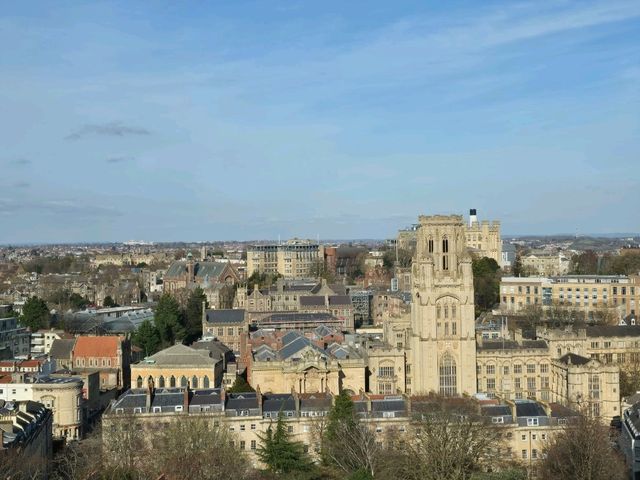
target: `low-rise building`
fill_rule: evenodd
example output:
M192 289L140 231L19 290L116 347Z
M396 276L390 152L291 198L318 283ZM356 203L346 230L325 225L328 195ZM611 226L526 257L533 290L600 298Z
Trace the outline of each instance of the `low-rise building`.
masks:
M26 357L30 355L30 334L27 329L19 325L17 318L12 317L0 318L0 360L5 358Z
M84 382L78 377L64 378L57 378L49 376L38 376L21 373L0 377L0 400L11 402L20 401L33 401L41 403L53 412L53 437L69 440L76 440L81 439L83 434L84 412L83 390Z
M80 336L75 339L75 343L72 350L72 369L79 372L86 370L92 371L96 370L100 372L100 387L105 390L115 388L119 390L128 387L130 383L130 369L131 347L129 339L116 336Z
M222 377L223 367L223 361L219 358L212 358L210 349L196 349L181 344L177 344L160 351L138 363L131 365L131 388L158 388L189 387L193 389L204 388L214 388Z
M47 409L42 403L30 401L8 402L0 399L0 463L6 460L25 463L31 468L34 474L39 473L44 479L48 470L48 463L52 457L53 417L51 410Z

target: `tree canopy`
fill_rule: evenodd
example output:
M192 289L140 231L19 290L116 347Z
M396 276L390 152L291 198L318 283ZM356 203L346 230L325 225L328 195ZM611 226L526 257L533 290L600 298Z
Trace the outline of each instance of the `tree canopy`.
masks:
M207 298L202 288L198 286L190 292L187 302L184 315L185 323L185 342L190 343L202 336L202 324L203 302L207 306Z
M161 341L163 346L170 346L177 340L183 340L185 333L180 306L176 299L166 292L160 298L155 311L154 321L159 333Z
M47 328L49 326L50 314L49 309L45 301L38 297L34 296L28 299L23 307L22 314L20 318L20 323L25 326L30 328L34 332L43 328Z
M146 319L142 323L132 337L132 342L137 346L143 349L145 356L151 356L161 349L162 341L158 329L150 320Z
M472 265L474 280L474 290L476 309L476 313L489 310L499 301L499 292L501 276L500 271L500 267L494 259L486 257L476 259L474 257Z
M227 391L230 393L234 393L253 392L255 391L243 376L237 376L232 387Z
M267 467L269 471L275 474L288 474L294 472L303 472L311 470L312 466L311 462L304 450L302 443L291 440L285 424L282 412L280 412L274 430L273 425L269 426L265 434L259 436L261 443L256 452L259 458Z

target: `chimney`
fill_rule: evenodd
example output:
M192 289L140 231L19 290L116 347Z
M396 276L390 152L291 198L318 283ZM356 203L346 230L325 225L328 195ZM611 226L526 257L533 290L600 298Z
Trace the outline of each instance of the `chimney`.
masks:
M259 415L262 416L263 414L263 400L261 392L260 387L261 386L257 385L255 391L256 389L257 405L258 403Z
M189 390L188 381L187 383L187 387L184 388L183 401L183 412L187 413L188 412L189 402Z
M476 209L470 209L469 214L469 226L472 227L474 223L477 223L477 216Z

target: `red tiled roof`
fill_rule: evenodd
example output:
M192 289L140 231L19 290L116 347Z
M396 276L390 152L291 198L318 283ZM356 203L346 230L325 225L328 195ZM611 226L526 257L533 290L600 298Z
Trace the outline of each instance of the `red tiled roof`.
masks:
M115 336L78 336L73 352L73 357L116 357L118 348L120 343L120 338Z
M24 360L18 364L21 367L37 367L41 365L42 361L36 359L33 359L29 360Z
M12 376L10 375L3 375L1 376L0 377L0 384L7 384L12 383Z

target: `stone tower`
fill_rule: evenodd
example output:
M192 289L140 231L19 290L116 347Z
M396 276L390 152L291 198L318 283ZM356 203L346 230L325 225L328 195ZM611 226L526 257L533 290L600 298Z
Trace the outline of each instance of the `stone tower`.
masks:
M411 379L411 392L415 394L433 392L449 395L476 394L476 353L474 295L471 257L467 250L465 236L465 227L462 216L455 215L447 216L420 216L417 234L417 245L412 267L412 287L411 332L410 350L408 354Z

